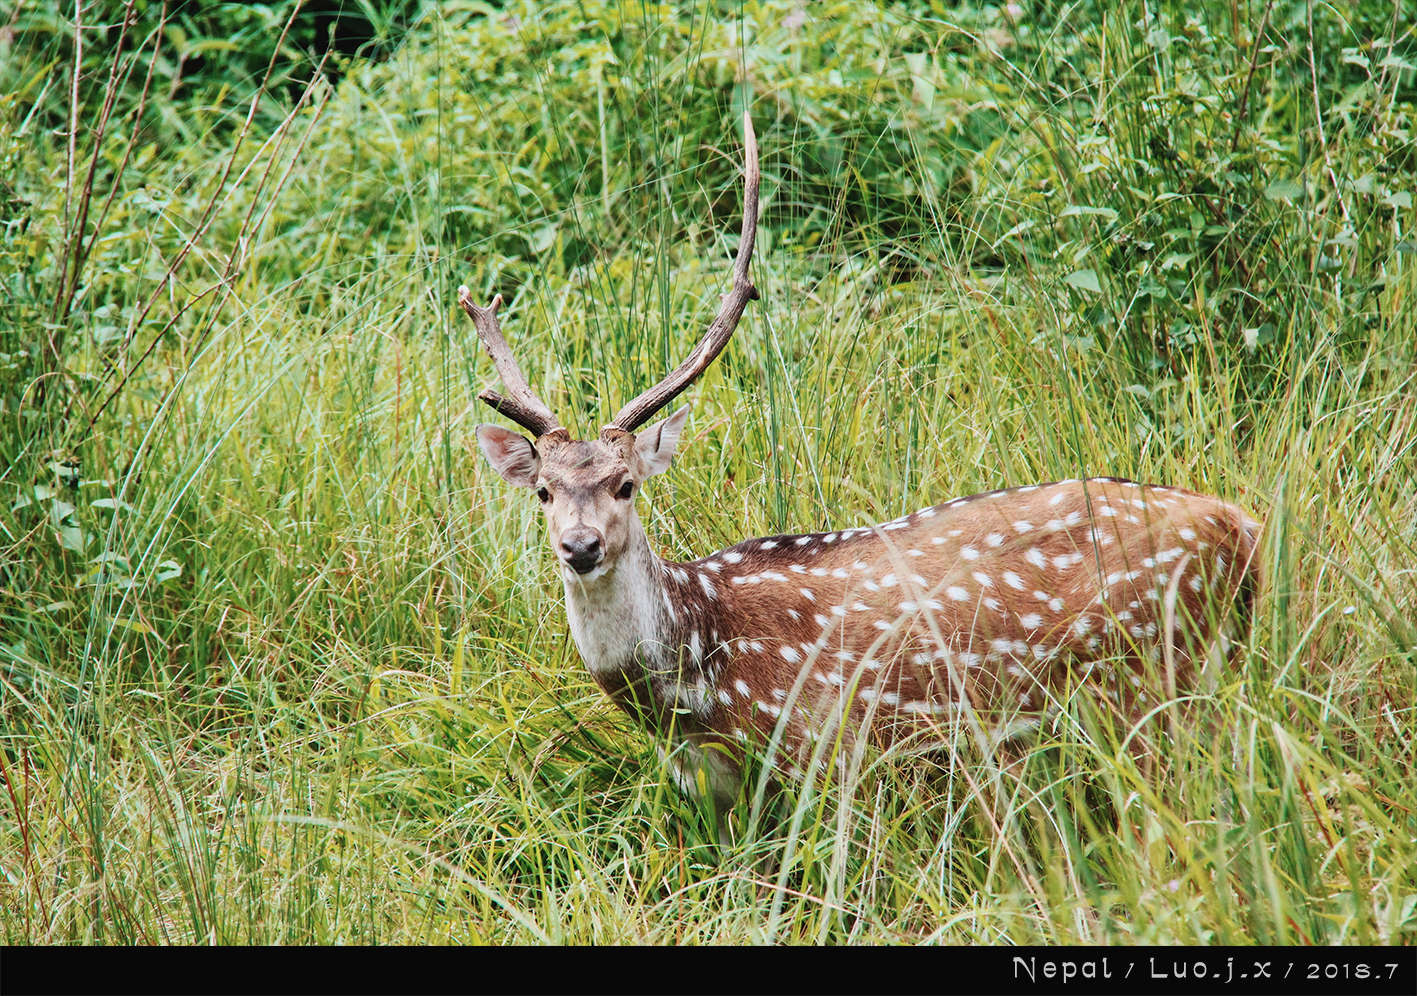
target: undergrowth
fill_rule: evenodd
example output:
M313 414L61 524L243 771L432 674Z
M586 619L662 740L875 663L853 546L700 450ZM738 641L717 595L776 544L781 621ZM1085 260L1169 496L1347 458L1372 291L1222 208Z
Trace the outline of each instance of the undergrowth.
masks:
M1412 943L1417 926L1417 630L1417 402L1412 250L1414 26L1401 3L1100 4L807 6L767 0L708 9L640 4L429 4L377 59L323 54L287 4L223 86L229 40L255 28L131 2L126 22L44 2L7 12L0 103L0 280L0 918L7 943L653 942ZM686 560L753 535L869 524L951 496L1039 481L1109 473L1225 496L1265 520L1265 589L1247 646L1147 774L1085 717L1061 714L1015 770L961 748L944 758L867 755L846 785L782 798L748 792L720 848L709 812L676 792L651 738L608 705L571 646L539 517L467 448L491 374L453 300L457 285L507 298L502 322L534 385L576 432L590 432L687 352L719 305L738 221L741 108L748 102L763 150L764 200L752 303L732 345L700 381L677 465L640 503L662 554Z

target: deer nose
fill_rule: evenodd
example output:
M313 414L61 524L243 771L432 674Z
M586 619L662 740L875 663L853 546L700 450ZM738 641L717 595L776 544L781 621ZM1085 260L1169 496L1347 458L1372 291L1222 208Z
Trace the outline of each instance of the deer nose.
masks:
M603 557L603 551L600 534L594 529L584 526L576 526L563 532L560 542L560 555L563 561L573 568L578 574L585 574L597 567Z

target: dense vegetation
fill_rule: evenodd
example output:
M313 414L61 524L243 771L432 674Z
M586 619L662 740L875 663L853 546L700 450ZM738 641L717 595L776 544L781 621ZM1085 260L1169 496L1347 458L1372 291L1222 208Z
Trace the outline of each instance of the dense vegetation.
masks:
M1417 264L1416 26L1403 2L836 4L367 3L347 52L301 5L65 4L45 0L0 16L0 916L6 942L792 941L1410 943L1417 939ZM740 112L747 101L763 148L764 208L754 275L764 295L700 386L679 461L640 502L652 538L668 557L692 558L751 534L865 524L961 493L1087 474L1116 474L1224 495L1266 519L1266 589L1250 643L1148 774L1079 716L1059 716L1020 771L981 758L877 758L857 785L794 797L772 814L745 797L723 849L696 803L676 795L652 738L613 711L571 647L538 514L467 449L491 370L454 303L458 284L504 296L503 324L542 395L579 431L591 431L688 350L719 303L739 217Z

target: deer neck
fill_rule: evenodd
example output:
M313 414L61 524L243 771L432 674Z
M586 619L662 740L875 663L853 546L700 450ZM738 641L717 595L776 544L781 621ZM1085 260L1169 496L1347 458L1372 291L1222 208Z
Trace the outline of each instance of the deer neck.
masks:
M562 567L568 617L573 638L593 677L605 687L640 680L647 673L678 672L678 654L670 651L677 646L678 615L667 593L664 563L653 553L638 521L632 523L628 545L608 570L587 581L566 566Z

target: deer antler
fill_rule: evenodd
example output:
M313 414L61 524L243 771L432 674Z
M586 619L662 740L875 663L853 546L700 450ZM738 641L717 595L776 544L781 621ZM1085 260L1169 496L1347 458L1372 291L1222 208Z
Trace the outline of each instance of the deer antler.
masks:
M633 432L694 382L725 347L733 334L748 302L759 298L759 293L747 276L754 246L758 211L760 172L756 139L750 115L746 109L744 115L745 169L745 191L741 241L733 272L733 288L724 298L719 313L689 357L655 386L637 397L622 408L609 426Z
M458 288L458 301L473 320L478 336L492 358L499 375L510 397L506 397L491 389L482 390L477 396L495 410L533 432L538 438L559 427L558 420L545 403L530 389L501 332L496 312L502 301L501 294L495 296L486 308L479 306L472 301L468 287L464 286Z

